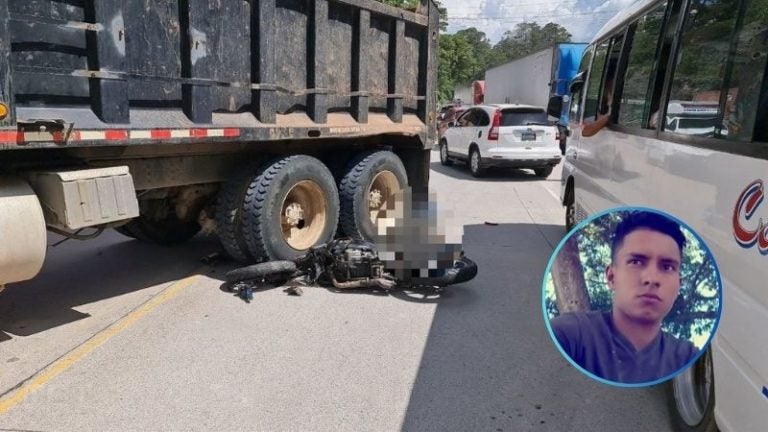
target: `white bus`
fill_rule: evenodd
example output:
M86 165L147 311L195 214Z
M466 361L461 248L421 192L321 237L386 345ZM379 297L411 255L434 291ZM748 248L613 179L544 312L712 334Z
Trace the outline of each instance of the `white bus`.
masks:
M768 172L768 0L639 0L608 22L585 51L579 73L571 86L571 130L562 177L562 197L568 228L592 213L620 205L646 206L661 209L687 222L705 239L717 260L724 283L722 319L708 353L669 385L676 425L683 431L768 431L768 203L763 203ZM591 137L584 136L589 124L608 115L608 125ZM556 109L557 101L552 101L549 112Z

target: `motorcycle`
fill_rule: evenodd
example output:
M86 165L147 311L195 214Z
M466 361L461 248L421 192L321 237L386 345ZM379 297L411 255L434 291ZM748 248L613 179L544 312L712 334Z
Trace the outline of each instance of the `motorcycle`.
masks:
M394 272L387 268L387 261L381 260L375 244L366 241L353 239L337 239L325 244L312 247L309 252L291 261L273 261L261 263L233 270L226 274L226 279L234 291L238 292L246 301L252 299L253 288L269 286L280 286L290 281L296 281L303 285L319 285L332 286L338 289L372 288L386 290L413 288L424 288L441 289L450 285L466 282L474 278L478 270L476 263L464 256L463 251L450 268L427 270L428 276L422 276L424 269L415 269L410 275L400 278L394 277Z

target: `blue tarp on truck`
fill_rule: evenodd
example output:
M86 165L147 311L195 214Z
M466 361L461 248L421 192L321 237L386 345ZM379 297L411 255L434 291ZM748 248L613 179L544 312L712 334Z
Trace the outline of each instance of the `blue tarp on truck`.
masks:
M571 81L578 71L582 55L587 45L584 43L562 43L555 46L554 53L552 83L550 96L564 96L569 93L568 88ZM565 103L559 121L560 124L567 125L569 120L569 104Z

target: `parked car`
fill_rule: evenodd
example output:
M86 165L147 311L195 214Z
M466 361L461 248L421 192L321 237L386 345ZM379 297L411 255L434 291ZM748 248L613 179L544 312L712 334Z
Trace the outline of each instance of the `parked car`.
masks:
M487 167L531 168L538 177L547 178L561 159L558 128L550 123L545 108L534 106L510 104L499 105L479 105L470 107L444 133L440 139L440 157L442 165L450 165L456 160L467 160L472 176L480 177Z

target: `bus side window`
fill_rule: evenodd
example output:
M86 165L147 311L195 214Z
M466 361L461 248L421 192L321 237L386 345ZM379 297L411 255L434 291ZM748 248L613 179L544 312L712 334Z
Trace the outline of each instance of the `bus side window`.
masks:
M583 86L577 91L571 95L569 116L570 122L579 123L581 119L582 106Z
M728 70L727 63L732 37L736 25L740 2L736 0L692 0L685 18L680 48L670 89L666 112L666 122L677 119L675 133L700 136L728 136L728 128L723 123L725 111L720 101L727 101L729 92L732 100L738 89L731 89L725 94L724 89L724 70Z
M741 26L736 30L735 37L731 39L733 56L729 59L726 69L726 93L721 101L723 116L721 135L741 141L768 141L767 127L768 119L768 90L765 86L766 62L768 51L768 17L765 12L765 3L758 0L751 0L741 4L741 9L736 13L741 15Z
M629 53L621 98L618 109L618 124L629 127L643 127L647 125L646 117L650 111L652 95L651 80L655 61L658 43L660 37L667 5L665 3L650 11L641 18L630 28L627 39L629 47Z
M600 44L596 49L593 63L589 75L586 92L586 97L584 109L584 119L593 119L597 117L598 107L603 74L607 57L609 44L607 41Z
M667 72L670 67L671 55L681 16L680 10L682 6L683 0L671 0L667 2L667 8L662 26L662 34L656 51L655 62L651 78L651 82L649 91L651 95L650 108L643 114L643 127L651 129L656 129L664 120L659 120L659 113L663 104L662 98Z
M581 85L577 91L571 94L569 117L571 122L580 123L582 120L581 116L583 112L583 107L584 85ZM590 65L594 48L593 46L588 46L585 51L582 58L577 76L585 77Z
M602 91L600 97L601 102L599 109L599 114L607 114L613 111L611 107L614 101L615 92L619 85L621 80L617 80L619 62L624 42L625 30L618 35L611 39L611 46L608 55L606 67L606 71L604 75Z

